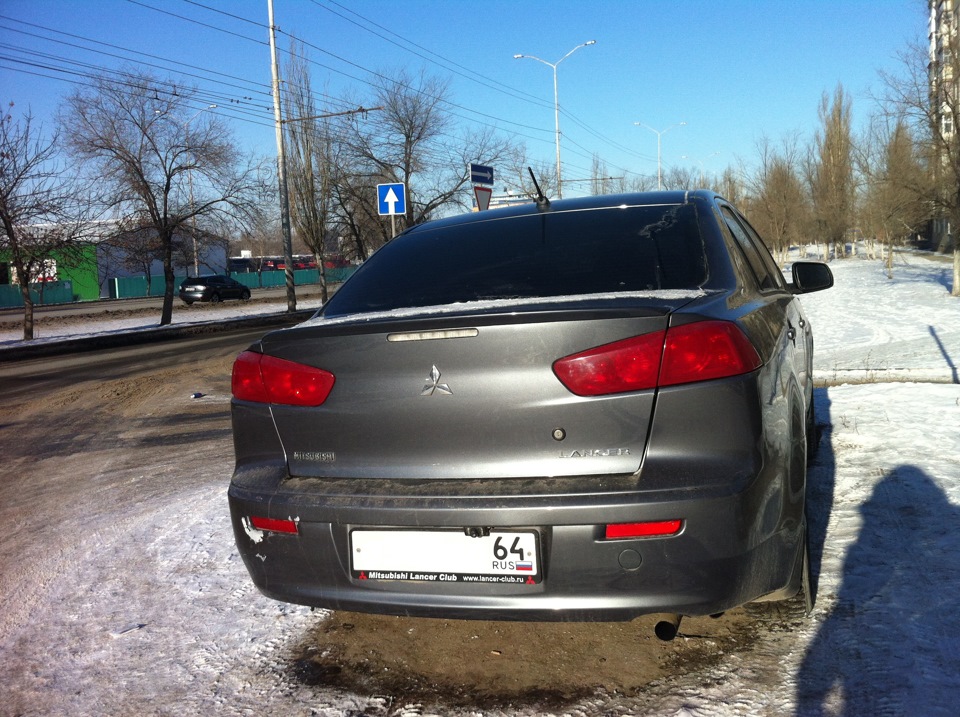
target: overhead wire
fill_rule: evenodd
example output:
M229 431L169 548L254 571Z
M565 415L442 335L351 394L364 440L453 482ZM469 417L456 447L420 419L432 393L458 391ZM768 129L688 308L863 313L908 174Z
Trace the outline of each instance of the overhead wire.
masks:
M165 72L177 72L198 81L249 94L241 94L197 88L204 98L227 105L223 112L239 120L265 126L270 125L266 114L270 108L257 104L256 96L267 98L271 93L268 85L214 70L20 20L0 15L4 19L122 53L108 51L8 27L15 32L127 62L133 62ZM540 144L552 144L550 129L516 122L454 102L442 96L430 98L444 103L451 115L461 120L502 131L507 130L516 136ZM385 35L400 36L333 0L311 0L313 4L374 35L448 71L452 71L449 65L464 67L414 42L405 39L410 45L440 59L438 61L403 46ZM393 83L393 79L322 48L291 33L279 30L290 39L363 73L369 77L359 76L310 58L305 58L310 64L375 89L378 83ZM57 63L67 63L75 67L85 67L95 72L117 72L109 68L47 54L48 63L24 61L10 56L2 58L7 62L33 68L32 73L42 70L78 77L84 73L57 67ZM268 45L266 41L138 0L126 0L131 4L262 46ZM640 159L653 160L605 137L564 109L559 108L565 118L595 138ZM545 107L546 103L532 95L518 96L516 89L480 74L483 81L468 77L480 84L518 99ZM267 31L268 25L192 0L181 0L185 3ZM333 108L344 109L352 105L341 98L314 92ZM592 159L591 151L566 137L566 140L586 153L579 156ZM39 57L44 54L22 48L9 48ZM424 94L423 90L412 85L404 85L408 91ZM362 25L361 20L383 31L379 32ZM350 19L343 13L349 13L360 20ZM334 5L344 12L336 11L327 5ZM281 49L286 57L291 54Z

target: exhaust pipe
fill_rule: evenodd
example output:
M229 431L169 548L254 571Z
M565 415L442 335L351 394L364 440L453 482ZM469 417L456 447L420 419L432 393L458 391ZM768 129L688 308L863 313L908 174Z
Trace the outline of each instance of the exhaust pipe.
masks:
M677 635L682 616L678 614L664 614L659 616L654 629L656 637L662 641L668 642L673 640Z

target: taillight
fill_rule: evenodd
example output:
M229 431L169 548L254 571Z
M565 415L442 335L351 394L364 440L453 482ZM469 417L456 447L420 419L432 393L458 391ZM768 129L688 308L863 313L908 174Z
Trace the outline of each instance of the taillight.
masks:
M673 327L668 330L664 348L664 355L658 383L661 387L740 375L751 372L761 365L760 357L754 347L736 324L722 321L704 321Z
M253 402L315 407L321 405L328 397L335 382L335 375L325 370L246 350L238 356L234 363L232 377L232 393L235 398Z
M601 396L740 375L754 370L762 364L756 350L736 324L722 321L702 321L675 327L603 345L557 360L553 366L554 372L567 389L579 396Z
M582 396L596 396L655 388L662 354L665 331L659 331L604 345L560 359L554 363L553 370L562 383L574 394Z

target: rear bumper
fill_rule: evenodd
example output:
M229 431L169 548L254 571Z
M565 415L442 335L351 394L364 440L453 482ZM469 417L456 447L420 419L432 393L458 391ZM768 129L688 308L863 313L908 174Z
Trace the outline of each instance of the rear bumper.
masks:
M643 491L636 476L526 481L510 490L504 480L473 486L475 495L459 486L456 497L444 494L443 482L426 482L406 489L372 481L340 491L337 481L305 479L279 481L261 466L260 470L235 474L228 495L237 546L255 584L266 595L279 600L332 609L430 617L546 621L628 620L647 613L672 612L688 615L715 614L771 594L784 597L796 589L790 585L802 541L802 512L784 511L783 494L774 487L781 479L761 474L745 481L737 491ZM540 534L544 579L538 584L481 584L358 580L351 577L348 547L350 529L362 526L535 528ZM603 537L606 523L683 519L682 532L671 537L607 541ZM298 519L299 534L251 534L243 519L251 515Z

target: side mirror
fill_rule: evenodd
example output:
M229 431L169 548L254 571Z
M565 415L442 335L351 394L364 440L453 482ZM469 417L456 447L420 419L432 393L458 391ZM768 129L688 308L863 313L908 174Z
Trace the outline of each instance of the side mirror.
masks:
M818 291L829 288L835 284L832 272L827 264L820 262L812 262L800 261L792 264L792 277L793 281L790 289L793 294L800 294Z

